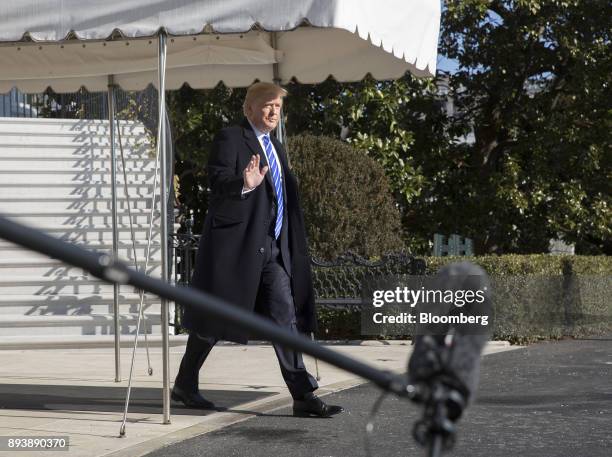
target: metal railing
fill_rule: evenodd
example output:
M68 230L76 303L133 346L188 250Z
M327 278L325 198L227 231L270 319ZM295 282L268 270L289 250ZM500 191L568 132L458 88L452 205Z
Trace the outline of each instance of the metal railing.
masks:
M426 271L426 261L403 252L389 254L376 261L371 261L353 253L349 252L331 261L326 261L312 257L311 262L315 295L315 302L318 307L333 308L337 307L360 308L365 304L362 297L362 288L365 283L376 278L397 275L424 275ZM191 282L201 235L192 233L194 223L192 218L186 218L183 224L184 232L171 234L173 258L174 284L188 286ZM178 303L175 307L174 324L177 333L181 331L182 313L182 308Z
M0 94L0 117L43 118L82 119L108 119L108 97L107 92L89 92L83 88L76 92L70 93L56 93L49 89L42 93L28 94L23 93L15 88L4 94ZM144 108L157 109L152 103L143 103L143 98L151 98L151 91L157 90L151 85L144 90L138 92L132 91L128 92L116 87L115 94L115 102L118 113L130 106L130 103L137 103L140 109ZM153 117L157 118L157 112Z
M192 233L193 219L189 218L182 225L186 228L184 233L170 233L172 251L174 284L178 286L188 286L191 282L193 271L195 267L195 263L199 242L201 235L196 235ZM174 322L170 324L175 327L175 333L180 333L182 319L183 309L180 304L175 304L174 313Z

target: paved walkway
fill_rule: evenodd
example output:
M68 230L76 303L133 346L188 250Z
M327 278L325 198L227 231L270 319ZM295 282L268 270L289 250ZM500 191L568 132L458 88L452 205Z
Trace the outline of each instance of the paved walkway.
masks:
M162 424L161 397L161 348L150 348L153 376L148 376L145 351L141 347L138 351L126 437L119 438L131 351L122 347L122 382L114 383L114 353L112 348L13 350L0 351L0 436L70 436L70 457L119 456L140 456L166 445L184 440L290 404L291 399L282 379L272 347L266 343L246 346L226 344L214 348L204 368L200 386L207 396L225 411L201 411L184 408L173 402L171 424ZM359 344L334 344L333 349L384 369L400 372L404 370L412 347L405 342L366 342ZM321 394L338 391L364 383L362 379L323 363L319 363ZM185 338L174 337L170 353L171 378L176 374L184 349ZM506 343L494 342L487 345L486 354L514 349ZM66 452L36 452L22 451L19 456L67 456ZM306 356L306 364L311 373L315 372L314 360ZM0 451L0 456L16 454Z
M457 445L451 452L443 453L443 457L611 457L612 450L612 338L546 342L485 357L481 369L481 382L475 403L470 406L458 425ZM307 420L292 417L290 408L283 408L155 451L145 457L199 457L203 456L226 457L330 457L368 457L365 448L366 425L370 411L381 391L368 383L325 396L327 401L345 406L347 412L328 420ZM423 408L392 395L384 399L375 418L369 440L372 457L421 457L428 454L412 440L411 431L414 423L422 417Z

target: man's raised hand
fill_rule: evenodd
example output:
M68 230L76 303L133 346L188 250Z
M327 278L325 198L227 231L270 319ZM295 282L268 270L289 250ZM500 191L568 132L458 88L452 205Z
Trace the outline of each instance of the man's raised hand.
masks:
M266 165L260 170L260 155L252 155L249 163L243 172L244 186L245 190L249 191L254 189L261 184L269 167Z

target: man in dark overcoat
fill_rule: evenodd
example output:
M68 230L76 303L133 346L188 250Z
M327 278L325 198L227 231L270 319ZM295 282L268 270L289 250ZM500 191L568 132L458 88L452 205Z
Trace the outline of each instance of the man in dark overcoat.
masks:
M268 83L255 83L248 89L243 106L245 118L241 124L223 129L215 137L208 165L208 173L211 192L192 283L193 287L208 292L244 309L264 316L291 332L311 332L317 327L310 265L303 216L299 201L297 182L289 168L284 148L271 133L279 122L283 99L287 92L279 86ZM190 407L211 408L215 406L200 394L198 388L199 371L212 348L221 339L246 344L250 335L230 325L211 319L205 314L186 307L182 324L191 331L172 393L172 398ZM306 370L300 352L274 344L282 375L294 401L294 414L327 417L342 411L341 407L326 404L312 392L318 388L317 382Z

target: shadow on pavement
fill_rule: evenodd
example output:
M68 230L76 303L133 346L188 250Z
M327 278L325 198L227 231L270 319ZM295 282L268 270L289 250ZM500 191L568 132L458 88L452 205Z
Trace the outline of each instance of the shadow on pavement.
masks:
M0 384L0 409L62 411L80 411L123 412L126 392L126 387L79 386L4 384ZM133 413L154 414L162 414L162 399L161 388L146 388L138 387L131 390L129 411ZM265 392L210 390L203 394L218 406L218 410L226 410L232 407L276 394L275 392ZM200 410L187 408L177 402L172 402L172 413L179 415L205 415L217 412L214 410Z

